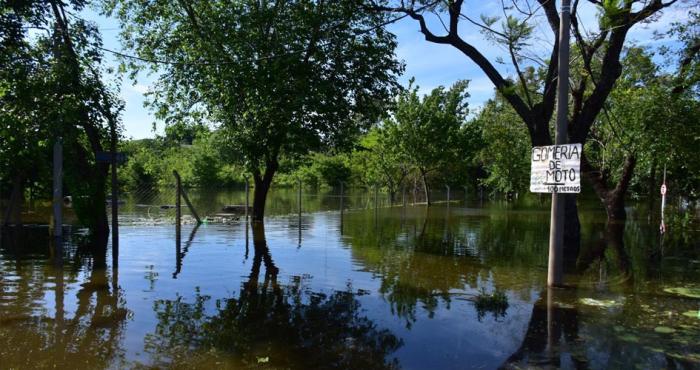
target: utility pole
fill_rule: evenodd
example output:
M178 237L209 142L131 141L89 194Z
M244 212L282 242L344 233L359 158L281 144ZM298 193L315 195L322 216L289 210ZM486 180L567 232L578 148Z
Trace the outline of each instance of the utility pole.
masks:
M568 110L569 54L570 20L570 0L561 0L561 11L559 37L559 46L558 65L556 130L555 145L567 144L568 140L567 134ZM552 193L549 245L548 277L547 286L561 286L563 280L563 247L564 225L564 194Z

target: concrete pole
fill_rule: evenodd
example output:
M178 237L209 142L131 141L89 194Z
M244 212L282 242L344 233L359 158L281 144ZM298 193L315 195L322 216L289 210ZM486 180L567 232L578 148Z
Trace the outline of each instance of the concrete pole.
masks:
M111 207L112 229L111 231L112 235L112 256L113 268L117 267L118 263L119 247L118 213L118 192L117 169L117 134L115 125L113 122L110 127L111 133Z
M558 73L558 90L555 145L562 145L568 143L567 130L568 116L569 60L570 0L562 0L561 7L559 38ZM564 195L556 192L552 194L550 227L548 273L548 287L559 286L563 284L563 257L564 215Z
M63 171L63 153L62 138L59 137L55 143L53 149L53 226L53 235L56 237L62 237L62 227L63 219L62 215L63 193L62 185Z

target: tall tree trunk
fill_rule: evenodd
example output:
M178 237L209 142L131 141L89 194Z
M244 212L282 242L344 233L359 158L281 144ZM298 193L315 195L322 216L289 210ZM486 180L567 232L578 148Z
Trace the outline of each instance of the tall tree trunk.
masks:
M274 176L278 168L278 163L276 158L266 162L266 166L264 174L261 174L258 168L253 171L254 185L252 220L255 222L262 222L264 218L266 199L269 190Z
M3 225L6 226L11 224L16 225L21 225L21 211L23 198L24 182L24 177L22 174L18 174L13 177L12 184L12 188L7 208L5 214Z
M427 180L427 176L426 172L423 168L419 168L420 172L422 181L423 182L425 198L426 200L427 206L431 206L432 204L430 196L430 191L429 186Z

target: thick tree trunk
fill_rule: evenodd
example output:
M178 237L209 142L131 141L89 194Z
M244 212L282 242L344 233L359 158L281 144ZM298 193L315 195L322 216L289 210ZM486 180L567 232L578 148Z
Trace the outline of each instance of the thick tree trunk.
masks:
M608 176L607 172L594 170L585 157L582 160L582 170L584 174L590 181L594 189L604 206L608 221L624 222L626 218L626 213L624 207L624 199L628 189L636 164L636 157L633 155L628 155L625 160L620 178L613 190L608 185Z
M16 225L21 225L21 211L23 198L24 184L24 178L20 173L12 179L12 189L5 215L3 225L6 226L11 224Z
M432 205L430 195L430 191L429 186L427 180L427 175L425 170L421 168L420 171L421 177L423 184L425 197L427 205L427 206L431 206Z
M274 175L278 167L278 163L276 159L274 159L266 162L266 166L264 174L261 174L257 169L253 171L254 185L255 183L253 198L252 220L255 222L262 222L264 218L266 199L269 190L271 186Z
M580 220L578 215L577 198L577 194L566 194L564 197L565 206L564 239L564 257L567 262L575 262L580 250L581 231Z

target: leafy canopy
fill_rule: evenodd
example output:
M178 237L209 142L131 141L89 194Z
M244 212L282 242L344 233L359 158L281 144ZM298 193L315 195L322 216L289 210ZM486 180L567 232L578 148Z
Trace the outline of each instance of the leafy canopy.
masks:
M146 69L160 74L150 98L157 115L169 124L184 121L222 125L231 158L245 165L255 174L262 166L275 167L280 156L293 157L331 146L343 147L385 111L384 103L389 100L397 86L396 79L403 67L394 57L395 37L383 29L384 15L365 11L352 0L330 1L222 1L165 1L109 0L105 2L107 11L121 19L123 43L143 60L125 59L125 64L134 72Z

